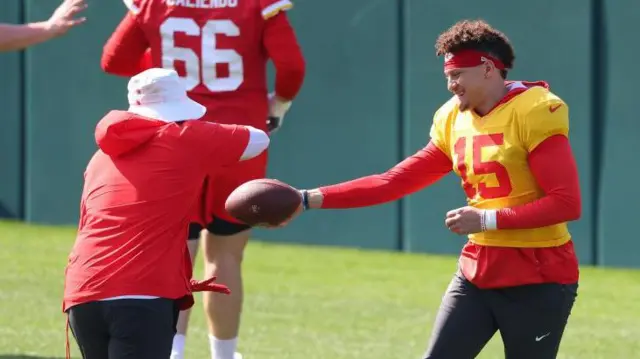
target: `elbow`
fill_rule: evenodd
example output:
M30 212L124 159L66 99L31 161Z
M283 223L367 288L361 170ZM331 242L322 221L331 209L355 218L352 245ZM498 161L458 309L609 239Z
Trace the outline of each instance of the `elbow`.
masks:
M131 64L124 62L124 59L121 60L112 54L104 52L101 58L100 65L103 72L113 75L128 77L134 76L138 73L135 69L131 68Z
M116 66L114 66L114 61L112 60L112 56L109 55L105 53L103 53L101 58L100 65L103 72L111 74L116 74Z
M567 221L575 221L580 219L582 214L582 207L580 201L578 201L567 209Z
M291 77L298 79L301 83L304 78L306 73L306 62L301 53L299 56L297 60L290 63L287 70Z
M571 197L564 200L563 216L565 221L568 222L575 221L580 219L582 214L582 206L581 199L579 194Z
M293 61L289 60L288 61L275 64L276 70L276 93L285 99L292 100L296 97L302 86L306 73L306 67L305 60L301 57L298 59Z
M278 79L277 80L275 91L278 96L284 99L291 101L297 96L302 87L304 79L304 70L300 71L295 69L288 69L284 71L277 75Z
M290 76L297 79L299 84L300 85L301 85L303 81L306 74L306 64L305 60L300 53L300 56L298 60L293 63L291 65L289 70L291 75Z

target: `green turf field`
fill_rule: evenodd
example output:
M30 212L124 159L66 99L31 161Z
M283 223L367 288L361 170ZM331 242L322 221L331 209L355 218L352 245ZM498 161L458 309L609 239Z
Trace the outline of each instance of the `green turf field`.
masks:
M249 246L245 267L247 294L240 344L240 349L247 359L348 359L361 358L374 359L419 358L425 347L433 317L442 294L455 268L455 258L301 246L288 246L268 244L256 241ZM0 222L0 358L63 358L65 318L60 312L64 264L74 236L74 229L30 226ZM592 359L640 359L640 272L584 268L582 274L580 293L559 358ZM203 359L208 357L207 339L201 307L198 301L185 353L189 359ZM494 340L479 358L489 359L502 358L499 337ZM73 342L74 358L79 358Z

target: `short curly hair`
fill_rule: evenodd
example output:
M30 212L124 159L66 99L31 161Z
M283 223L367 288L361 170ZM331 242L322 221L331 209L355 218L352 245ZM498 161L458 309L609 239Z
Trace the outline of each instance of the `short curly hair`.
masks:
M456 52L462 50L474 50L486 52L500 60L505 66L505 70L501 71L502 78L506 78L507 74L507 69L512 69L515 58L514 49L506 35L493 27L483 20L464 20L458 22L439 35L435 45L437 56L441 56L447 53Z

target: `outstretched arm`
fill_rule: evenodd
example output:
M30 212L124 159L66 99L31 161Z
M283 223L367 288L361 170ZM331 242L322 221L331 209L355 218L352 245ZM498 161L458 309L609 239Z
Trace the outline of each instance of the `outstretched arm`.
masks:
M0 24L0 51L6 51L21 50L28 47L51 39L64 34L71 28L84 22L86 18L76 18L76 15L83 11L87 6L83 0L65 0L55 11L48 21L32 23L22 25Z
M434 183L451 171L452 167L451 159L431 142L427 146L382 174L373 175L338 184L323 187L308 191L309 208L339 208L344 209L371 206L393 201L420 190Z

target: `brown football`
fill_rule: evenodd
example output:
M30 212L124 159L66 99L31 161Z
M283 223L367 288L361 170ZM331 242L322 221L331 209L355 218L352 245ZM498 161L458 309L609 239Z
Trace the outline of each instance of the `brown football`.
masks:
M227 199L225 205L226 211L235 218L251 226L276 226L282 223L293 215L301 203L302 199L298 190L291 186L283 182L273 179L257 179L245 183L234 190Z

